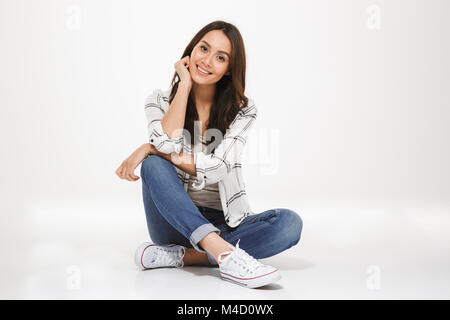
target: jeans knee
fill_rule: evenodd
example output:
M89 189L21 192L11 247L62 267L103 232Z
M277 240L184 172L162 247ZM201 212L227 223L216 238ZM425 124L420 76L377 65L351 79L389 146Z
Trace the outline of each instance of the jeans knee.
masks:
M165 244L165 240L164 239L158 231L150 230L149 233L149 235L151 239L154 244L161 245Z
M141 165L141 176L143 179L151 177L153 177L158 173L162 171L161 168L164 163L165 159L157 155L149 155L143 161Z
M303 221L300 216L299 214L298 214L294 211L289 209L285 209L283 213L284 214L284 218L286 221L286 228L285 233L287 240L290 244L290 247L296 245L300 240L303 227Z

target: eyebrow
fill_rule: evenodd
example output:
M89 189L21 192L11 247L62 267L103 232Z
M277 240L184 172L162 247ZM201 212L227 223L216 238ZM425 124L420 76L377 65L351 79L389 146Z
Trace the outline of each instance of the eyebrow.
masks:
M219 51L217 52L222 53L228 56L229 59L231 59L229 54L225 51ZM209 47L211 47L211 45L207 42L205 40L201 40L201 42L203 42Z

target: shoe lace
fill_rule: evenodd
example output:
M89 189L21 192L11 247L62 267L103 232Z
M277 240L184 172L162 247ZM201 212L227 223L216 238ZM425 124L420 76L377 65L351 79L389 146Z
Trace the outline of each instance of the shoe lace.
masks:
M239 245L240 239L239 239L234 250L232 251L227 251L220 254L219 255L219 262L223 262L222 255L225 255L230 254L230 258L236 263L238 264L242 271L246 271L247 272L252 273L259 268L264 266L264 264L263 264L243 250L244 249L239 248Z
M165 265L173 265L178 268L182 268L184 265L183 259L186 251L184 247L181 247L181 250L178 250L175 255L171 254L173 251L170 250L163 247L158 247L157 250L164 251L164 253L170 253L168 254L158 254L154 259L158 259L160 264ZM174 262L174 257L175 259L175 265Z

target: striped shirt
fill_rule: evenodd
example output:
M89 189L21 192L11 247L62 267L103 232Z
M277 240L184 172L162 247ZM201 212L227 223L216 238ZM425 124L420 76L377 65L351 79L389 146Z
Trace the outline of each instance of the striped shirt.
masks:
M227 130L220 144L215 147L214 153L206 154L201 151L197 152L191 148L191 143L184 134L177 138L170 138L162 129L161 120L170 106L169 101L170 89L166 91L156 89L147 98L145 104L149 141L159 151L166 154L173 153L193 154L196 171L195 182L190 186L197 190L203 189L206 184L218 184L221 203L226 223L231 227L237 227L245 217L253 214L245 190L245 184L243 179L241 158L249 133L257 118L257 108L252 100L248 99L248 106L239 111ZM174 165L178 176L186 191L188 191L190 175Z

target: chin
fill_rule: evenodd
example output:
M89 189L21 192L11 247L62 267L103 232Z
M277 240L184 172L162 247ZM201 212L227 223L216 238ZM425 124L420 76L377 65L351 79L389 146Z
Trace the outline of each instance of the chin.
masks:
M192 77L193 82L197 83L198 84L204 84L202 85L208 84L212 84L216 82L215 80L211 81L211 79L205 79L197 75L196 75Z

